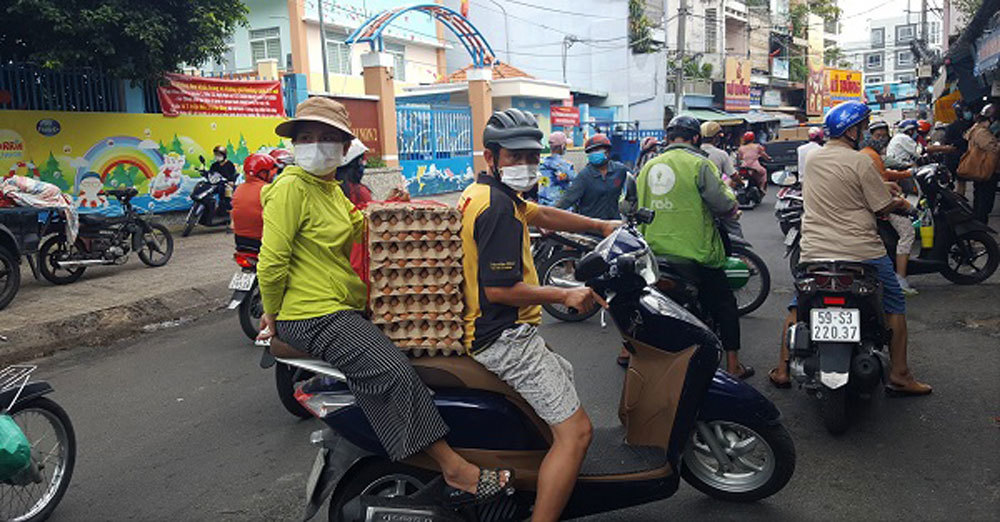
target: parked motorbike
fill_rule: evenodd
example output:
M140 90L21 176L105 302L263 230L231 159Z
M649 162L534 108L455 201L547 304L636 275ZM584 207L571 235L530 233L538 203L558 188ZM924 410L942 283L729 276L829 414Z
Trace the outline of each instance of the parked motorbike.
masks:
M88 266L107 265L120 265L126 263L131 252L136 252L143 263L151 267L159 267L168 263L173 251L173 238L168 229L160 223L151 223L131 205L131 201L139 192L133 188L118 190L107 190L103 192L119 200L123 210L123 216L112 217L84 214L80 215L80 227L78 235L73 244L69 244L65 230L65 223L53 212L44 228L47 238L42 242L38 252L38 265L41 276L56 285L68 284L79 280Z
M46 520L55 510L68 488L75 467L76 445L74 428L65 410L46 396L54 391L46 381L31 380L31 375L37 367L25 365L12 365L0 370L0 404L5 406L0 414L9 416L21 431L30 447L30 456L25 468L0 477L0 519L33 522ZM5 439L5 449L10 449L11 441Z
M932 163L917 168L913 177L919 190L918 210L920 217L918 236L921 246L919 254L908 261L907 272L912 275L917 274L939 273L954 284L968 285L980 283L992 276L1000 263L1000 248L994 236L997 232L987 225L974 218L971 206L965 197L954 192L954 180L948 168L938 163ZM879 220L879 232L885 242L888 252L895 252L898 235L888 222Z
M754 174L750 168L741 166L737 169L737 173L732 178L735 183L734 192L741 210L751 210L757 207L763 199L764 194L754 181Z
M205 179L198 182L192 191L190 197L193 203L187 215L185 227L182 233L182 237L188 237L195 226L199 224L209 227L226 226L230 221L230 210L224 200L229 182L220 174L208 171L205 166L205 159L199 155L201 166L198 170Z
M778 171L772 174L772 182L781 187L776 195L775 212L781 231L784 236L785 256L789 261L789 269L793 274L799 263L800 253L801 223L804 210L801 184L796 173L792 171Z
M632 208L625 214L629 221L580 260L574 276L607 298L610 314L632 356L625 379L619 410L620 427L597 429L563 518L573 518L648 503L673 496L681 478L707 495L728 501L751 502L773 495L786 485L795 468L795 448L775 406L752 387L717 370L722 348L716 336L692 315L651 286L659 279L656 260L635 225L652 218L652 211ZM430 458L421 454L401 462L389 461L339 371L293 350L274 354L284 363L314 371L322 376L303 384L295 396L328 426L311 437L320 448L306 486L307 519L312 517L329 496L330 521L402 519L433 521L495 521L522 520L530 514L539 466L552 438L548 427L512 389L469 357L422 357L412 360L418 374L434 392L434 402L452 428L447 440L476 465L514 467L517 492L477 507L455 512L439 504L443 482ZM625 187L632 202L637 192L632 178Z
M259 240L239 236L235 236L236 248L234 255L234 260L240 268L233 276L229 284L229 288L233 293L227 309L237 309L241 328L248 338L255 340L259 333L260 321L263 311L259 288L257 284L256 271L260 246Z
M890 366L886 349L892 336L886 325L879 292L880 286L875 267L858 262L824 261L803 263L799 268L795 284L798 296L797 321L787 332L789 352L789 376L809 393L818 396L825 428L832 434L841 434L849 428L849 415L854 410L866 406L880 382L887 382Z

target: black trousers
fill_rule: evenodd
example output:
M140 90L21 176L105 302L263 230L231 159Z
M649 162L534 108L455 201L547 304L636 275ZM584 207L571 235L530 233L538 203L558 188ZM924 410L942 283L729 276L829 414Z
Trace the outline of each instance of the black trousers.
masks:
M700 305L703 312L712 318L720 337L724 350L729 351L739 351L741 344L741 336L737 301L729 285L725 271L721 268L712 268L693 263L688 264L677 263L672 266L679 275L697 285Z
M988 224L988 218L994 207L997 190L998 175L996 173L986 181L974 183L973 206L973 210L975 218L980 221Z

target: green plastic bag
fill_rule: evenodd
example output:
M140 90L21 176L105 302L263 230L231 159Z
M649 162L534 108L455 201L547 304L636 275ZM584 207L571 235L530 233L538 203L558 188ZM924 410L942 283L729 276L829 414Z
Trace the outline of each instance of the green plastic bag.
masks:
M0 480L7 480L21 472L29 466L31 458L31 450L29 442L20 428L10 415L0 415Z

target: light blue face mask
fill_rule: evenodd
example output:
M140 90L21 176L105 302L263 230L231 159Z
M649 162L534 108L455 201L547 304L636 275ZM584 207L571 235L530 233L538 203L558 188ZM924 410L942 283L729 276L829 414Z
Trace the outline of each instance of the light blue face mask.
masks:
M588 159L589 163L593 165L598 166L602 165L607 162L607 156L606 152L602 151L596 151L588 154Z

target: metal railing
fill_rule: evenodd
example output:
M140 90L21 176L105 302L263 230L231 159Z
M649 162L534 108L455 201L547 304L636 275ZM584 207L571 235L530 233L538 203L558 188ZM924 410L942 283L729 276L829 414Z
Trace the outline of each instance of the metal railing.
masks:
M406 105L396 107L397 121L397 141L400 160L424 160L443 159L466 156L471 157L472 151L471 129L472 125L471 111L470 107L450 106Z
M0 98L0 109L69 111L80 112L122 112L125 106L122 81L91 68L70 68L59 70L50 70L32 64L14 63L0 64L0 91L6 91L10 95Z

